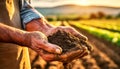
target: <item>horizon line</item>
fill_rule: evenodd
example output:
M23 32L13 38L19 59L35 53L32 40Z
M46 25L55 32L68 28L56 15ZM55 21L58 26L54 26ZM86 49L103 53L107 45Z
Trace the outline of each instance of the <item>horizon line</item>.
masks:
M61 6L65 6L69 5L73 6L71 5L75 6L88 7L102 7L115 8L120 9L120 7L114 6L110 6L98 5L85 5L87 6L83 5L73 4L63 4L59 5L53 6L46 7L48 6L34 6L34 7L47 8L53 8Z

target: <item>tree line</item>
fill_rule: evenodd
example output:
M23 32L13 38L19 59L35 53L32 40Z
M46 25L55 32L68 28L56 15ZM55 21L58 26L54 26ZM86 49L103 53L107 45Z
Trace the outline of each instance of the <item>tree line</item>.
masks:
M81 20L85 19L83 20L88 19L86 20L91 19L119 19L120 17L120 13L116 15L112 16L114 15L107 15L103 12L100 11L96 13L91 13L88 17L80 16L82 15L74 16L72 18L72 15L66 16L62 15L61 17L61 15L51 16L46 16L46 19L49 21L57 21L70 20L74 21Z

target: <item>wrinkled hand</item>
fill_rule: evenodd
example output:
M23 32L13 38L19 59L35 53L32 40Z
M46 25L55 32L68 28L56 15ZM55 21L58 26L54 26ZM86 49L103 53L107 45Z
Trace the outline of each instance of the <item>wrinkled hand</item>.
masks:
M87 37L81 34L72 27L59 26L57 27L53 27L48 30L45 34L48 36L53 34L57 32L59 30L67 32L72 34L77 37L86 41L87 39L88 41Z
M47 41L42 43L43 47L42 48L41 44L38 43L42 41L40 40L37 41L36 39L32 38L34 41L32 41L33 45L34 46L35 44L35 47L31 47L33 49L45 60L48 61L59 61L66 62L71 61L76 58L80 58L88 54L89 52L87 48L88 47L83 47L83 49L76 48L78 49L76 50L75 48L75 50L60 54L55 54L55 48L58 46L48 43L48 41L46 40L44 41ZM62 26L56 27L51 26L45 21L41 19L38 19L34 20L30 22L26 25L26 30L29 31L38 31L42 32L47 36L49 36L55 33L59 30L63 31L68 32L79 38L84 40L85 41L87 40L87 36L86 38L85 36L81 34L73 28L71 27L66 27ZM47 43L45 47L43 44L47 42ZM35 43L33 42L37 42L37 44ZM41 48L38 47L41 46Z
M59 54L55 54L49 53L43 50L39 51L39 53L43 55L44 56L42 56L44 60L49 61L60 61L66 63L78 58L82 58L84 56L88 55L89 52L87 48L85 47L82 48L84 49L75 48L71 51L65 52L67 53Z
M42 50L46 51L50 53L56 54L60 54L62 51L62 49L58 46L54 44L49 43L46 36L42 33L37 31L33 31L35 32L30 32L25 34L25 38L26 36L24 43L25 41L24 45L25 44L32 49L38 53L39 53L39 55L43 56L44 59L44 55L46 55L41 53Z
M84 56L89 54L89 52L87 48L88 47L83 46L83 49L80 49L78 48L72 51L67 52L60 55L52 55L51 53L51 56L53 56L51 60L52 62L52 60L56 60L64 62L68 62L71 61L76 58L80 58ZM47 36L49 36L55 33L59 30L63 31L68 32L79 38L84 40L85 41L89 40L86 38L88 37L86 37L78 32L78 30L77 32L74 28L70 27L58 26L60 27L53 27L49 29L46 33ZM47 53L46 52L46 54L47 54Z

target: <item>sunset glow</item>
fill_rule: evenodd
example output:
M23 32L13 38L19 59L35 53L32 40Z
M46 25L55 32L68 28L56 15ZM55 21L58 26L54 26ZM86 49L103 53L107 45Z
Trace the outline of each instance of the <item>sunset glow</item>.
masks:
M76 4L84 6L89 6L90 5L88 0L79 0L75 2L77 3Z
M32 4L33 6L42 7L54 7L60 5L71 4L75 4L85 6L95 5L98 6L107 6L116 7L120 7L120 0L32 0Z

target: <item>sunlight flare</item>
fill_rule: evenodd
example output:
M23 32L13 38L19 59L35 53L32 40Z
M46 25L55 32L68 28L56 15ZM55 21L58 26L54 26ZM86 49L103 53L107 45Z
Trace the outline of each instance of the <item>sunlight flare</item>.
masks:
M88 0L78 0L76 3L83 6L89 6L90 4Z

